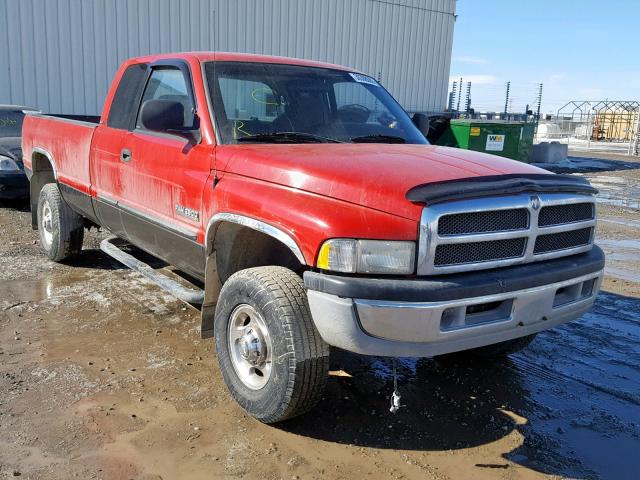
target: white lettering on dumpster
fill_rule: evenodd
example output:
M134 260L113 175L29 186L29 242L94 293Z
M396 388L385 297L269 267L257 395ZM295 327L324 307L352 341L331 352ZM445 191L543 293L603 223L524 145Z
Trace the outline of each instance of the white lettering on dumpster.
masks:
M487 135L486 147L485 150L488 151L503 151L504 147L505 135L489 134L491 135Z

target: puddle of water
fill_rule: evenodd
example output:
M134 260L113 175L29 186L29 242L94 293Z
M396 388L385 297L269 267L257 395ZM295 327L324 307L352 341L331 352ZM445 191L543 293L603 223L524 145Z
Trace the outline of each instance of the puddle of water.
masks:
M617 176L599 175L586 175L586 177L600 192L596 198L598 202L633 209L640 209L640 187L633 178Z
M632 249L640 249L640 240L628 239L597 239L596 242L597 245L602 246L613 248Z
M605 274L609 276L618 278L632 282L640 283L640 274L635 271L622 268L612 267L607 266L605 269Z
M627 219L623 220L612 217L598 217L598 221L608 223L620 225L632 228L640 228L640 220L635 220Z
M571 443L577 454L583 461L585 465L598 472L601 479L618 479L631 478L626 475L638 468L638 462L637 441L628 435L620 434L613 437L603 435L590 429L582 428L578 428L567 431L566 440Z
M82 277L66 276L63 278L46 278L34 280L0 280L0 299L9 302L36 302L49 299L55 296L58 290L64 287L80 281Z
M0 291L4 300L12 302L18 302L39 301L47 299L51 297L53 293L53 282L49 278L40 280L6 281L0 281Z
M590 178L593 184L611 184L609 183L618 184L626 184L628 180L622 177L610 176L591 176Z
M618 198L607 196L602 195L604 194L599 194L596 198L596 202L610 205L632 209L636 210L640 210L640 199L624 198Z

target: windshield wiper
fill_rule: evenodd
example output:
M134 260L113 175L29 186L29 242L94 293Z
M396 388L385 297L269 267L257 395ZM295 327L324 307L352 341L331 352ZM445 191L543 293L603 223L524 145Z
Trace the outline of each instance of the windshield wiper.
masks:
M354 137L349 140L355 143L396 143L401 144L407 142L404 138L397 136L378 134L370 135Z
M272 142L295 143L344 143L339 140L302 132L271 132L273 133L259 134L236 139L237 142L250 142L267 143Z

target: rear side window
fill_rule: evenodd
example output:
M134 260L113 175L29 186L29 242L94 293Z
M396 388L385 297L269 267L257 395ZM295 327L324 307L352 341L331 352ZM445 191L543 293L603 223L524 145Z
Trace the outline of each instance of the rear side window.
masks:
M110 110L107 125L110 127L120 129L129 129L131 125L131 121L137 110L137 100L142 84L145 79L147 66L144 64L136 64L128 67L125 71L116 90Z

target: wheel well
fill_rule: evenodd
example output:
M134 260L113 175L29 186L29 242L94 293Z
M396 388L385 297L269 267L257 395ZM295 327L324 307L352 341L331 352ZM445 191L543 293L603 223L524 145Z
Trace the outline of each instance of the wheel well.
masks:
M292 270L299 274L303 271L304 267L296 257L289 247L277 239L269 235L245 226L229 222L222 222L217 228L213 248L216 253L216 265L220 280L223 284L233 273L248 268L262 266L281 266Z
M37 205L40 191L44 185L56 182L54 166L53 165L48 157L42 153L38 152L34 152L32 155L32 176L30 182L30 199L32 219L32 228L37 230Z
M263 266L279 266L287 268L301 276L305 268L291 248L281 241L263 232L232 222L224 221L214 226L212 243L207 246L208 255L206 261L205 296L201 314L201 337L206 338L213 336L217 301L223 284L236 272L249 268Z

